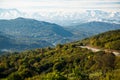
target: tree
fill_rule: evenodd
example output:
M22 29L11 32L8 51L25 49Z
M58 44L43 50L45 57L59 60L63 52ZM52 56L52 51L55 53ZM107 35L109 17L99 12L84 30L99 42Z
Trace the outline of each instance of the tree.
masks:
M14 73L13 73L10 75L9 75L7 79L10 80L23 80L20 75L16 72Z

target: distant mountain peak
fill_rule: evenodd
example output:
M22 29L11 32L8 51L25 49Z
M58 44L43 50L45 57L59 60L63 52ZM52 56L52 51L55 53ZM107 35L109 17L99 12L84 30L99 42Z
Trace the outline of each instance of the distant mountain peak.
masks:
M16 18L11 20L24 20L22 21L27 20L35 20L33 19L20 17Z
M27 18L19 17L17 18L16 19L20 20L25 19Z

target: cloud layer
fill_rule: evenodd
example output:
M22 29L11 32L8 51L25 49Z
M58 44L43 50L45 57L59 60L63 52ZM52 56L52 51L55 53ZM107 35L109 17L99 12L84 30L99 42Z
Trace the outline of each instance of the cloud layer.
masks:
M69 9L73 10L75 9L79 10L84 9L103 9L120 10L120 1L118 0L1 0L0 3L0 8L8 8L6 9L11 8L15 8L23 10L31 9L35 10L36 9L49 9L47 10L52 9L59 9L57 10L62 9Z

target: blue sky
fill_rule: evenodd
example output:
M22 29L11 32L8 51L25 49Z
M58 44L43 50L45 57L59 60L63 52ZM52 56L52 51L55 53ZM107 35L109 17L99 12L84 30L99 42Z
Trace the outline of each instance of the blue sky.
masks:
M25 11L29 9L34 10L45 9L49 9L47 10L52 9L58 9L56 10L63 9L68 9L72 10L77 9L75 10L88 9L101 9L112 10L116 10L116 11L120 10L120 0L0 0L0 8L6 8L4 9L14 8L19 9Z

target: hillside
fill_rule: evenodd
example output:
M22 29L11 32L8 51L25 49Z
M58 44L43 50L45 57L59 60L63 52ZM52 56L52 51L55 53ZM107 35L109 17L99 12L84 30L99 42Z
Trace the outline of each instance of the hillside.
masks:
M120 65L119 60L120 62L120 56L116 56L112 53L101 51L97 52L93 52L90 50L83 48L77 46L81 44L79 42L75 42L67 44L62 45L60 44L58 45L54 48L49 47L26 51L19 53L16 52L11 54L5 55L0 56L0 79L13 80L119 80L120 78L119 73L120 75ZM108 33L114 34L115 32L119 32L119 30L115 30L117 31L114 31L103 33L105 35ZM110 39L112 35L109 35L109 39ZM116 37L112 38L114 39L115 38L116 40Z
M0 49L8 48L13 46L13 43L11 43L15 41L11 39L10 39L7 34L6 36L4 33L0 32Z
M96 47L104 48L107 49L120 50L120 29L116 30L114 30L99 34L100 35L92 36L94 37L84 39L82 42L84 45L88 45Z
M0 20L0 31L1 31L14 36L18 36L19 38L19 36L34 37L39 37L43 36L46 37L47 35L51 36L56 34L58 37L58 35L63 37L67 37L72 36L72 33L71 33L60 26L59 25L46 22L42 21L38 21L33 19L28 19L19 17L19 18L8 20Z
M38 48L43 47L51 46L53 45L47 42L42 40L36 41L36 43L34 42L27 44L29 43L18 43L15 39L11 39L11 36L5 34L1 32L0 33L0 54L4 52L8 52L11 51L9 52L13 51L11 52L18 51L29 49L34 49L40 47Z
M111 23L103 22L95 21L91 21L93 22L90 22L79 24L72 26L68 27L69 30L75 34L77 39L81 39L92 36L98 34L108 31L113 30L120 29L120 24Z
M19 18L8 20L0 20L0 30L1 32L11 36L10 38L16 41L16 43L14 44L20 45L25 44L23 45L28 45L28 46L30 45L32 47L31 45L36 45L35 48L39 48L43 47L50 46L54 45L58 43L67 43L65 42L70 41L69 38L70 37L74 36L73 35L72 33L66 30L62 27L56 24L46 22L42 21L38 21L33 19L28 19L19 17ZM27 49L31 49L30 47L26 47ZM20 50L25 50L21 48Z

